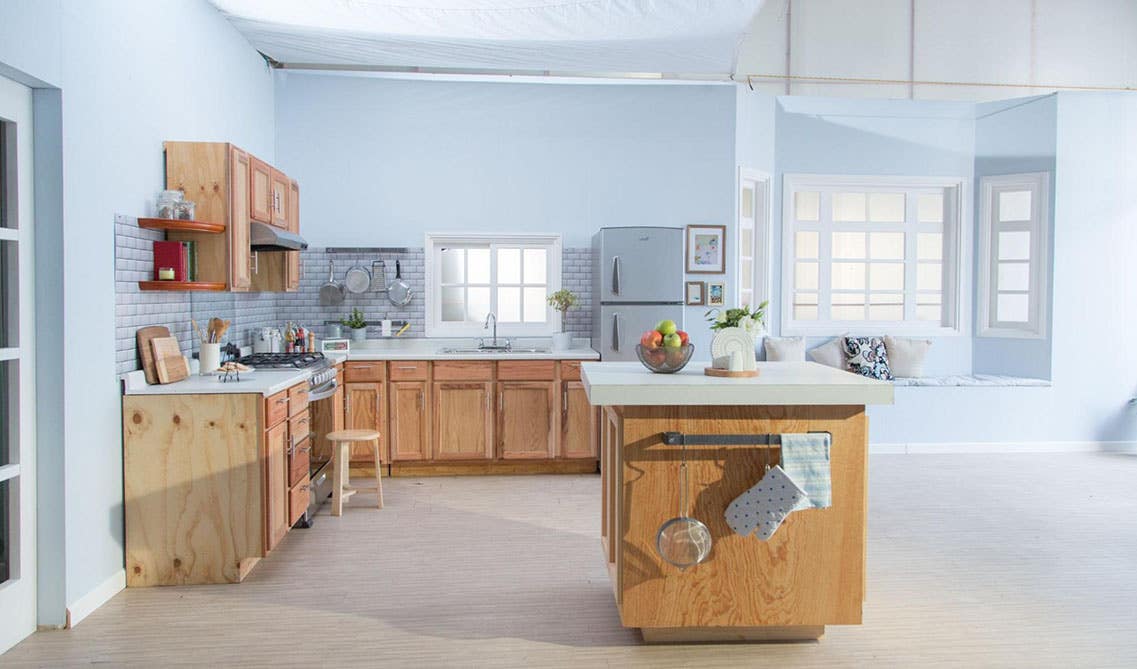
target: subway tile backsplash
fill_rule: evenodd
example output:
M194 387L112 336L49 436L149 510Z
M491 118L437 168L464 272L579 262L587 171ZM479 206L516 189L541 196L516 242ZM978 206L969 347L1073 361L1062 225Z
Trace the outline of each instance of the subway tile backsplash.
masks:
M378 335L378 321L385 319L410 321L408 336L423 336L425 309L423 290L425 276L423 248L375 252L329 252L323 248L310 248L302 253L300 289L293 293L217 293L143 292L138 289L138 281L153 278L152 242L163 239L163 232L139 229L133 219L120 219L116 225L116 366L119 374L139 369L135 341L135 330L148 325L166 325L178 339L183 351L197 351L197 343L189 320L192 316L202 326L213 316L233 321L225 340L250 347L255 330L268 326L278 326L289 321L311 328L321 337L324 333L324 322L340 319L354 308L363 310L373 337ZM357 263L371 270L373 261L384 261L386 280L373 280L372 285L377 288L394 279L396 259L402 264L402 277L412 286L414 294L410 303L402 308L392 305L383 291L374 289L361 294L345 293L344 303L333 308L319 305L319 289L328 280L328 260L334 261L336 280L342 283L346 271ZM578 295L581 303L567 314L566 330L587 338L591 330L591 279L590 248L564 248L562 256L562 285Z

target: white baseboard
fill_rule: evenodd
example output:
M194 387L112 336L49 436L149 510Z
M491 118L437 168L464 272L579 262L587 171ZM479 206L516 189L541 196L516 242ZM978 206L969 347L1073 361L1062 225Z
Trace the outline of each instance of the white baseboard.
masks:
M120 569L93 589L67 607L67 628L72 628L126 587L125 569Z
M1018 453L1090 452L1111 453L1137 453L1137 442L1121 441L1049 441L1045 442L939 442L870 444L869 450L870 454L973 454Z

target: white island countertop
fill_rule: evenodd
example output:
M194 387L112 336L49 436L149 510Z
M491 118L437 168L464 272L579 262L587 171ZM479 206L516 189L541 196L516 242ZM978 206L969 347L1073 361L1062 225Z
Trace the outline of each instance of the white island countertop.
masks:
M868 405L893 403L893 386L889 382L875 380L812 362L758 362L759 376L749 378L726 378L706 376L702 370L710 364L705 361L692 361L685 369L673 374L659 374L651 372L638 362L582 362L582 377L590 403L597 406L675 406L816 405Z

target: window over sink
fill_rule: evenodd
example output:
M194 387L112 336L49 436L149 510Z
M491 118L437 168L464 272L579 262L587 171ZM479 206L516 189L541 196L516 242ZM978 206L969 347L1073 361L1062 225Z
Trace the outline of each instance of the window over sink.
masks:
M426 266L425 271L427 302L426 335L431 336L483 336L488 313L496 314L499 336L541 336L551 334L559 329L558 314L547 305L546 298L561 287L561 257L562 241L560 235L452 234L426 234Z

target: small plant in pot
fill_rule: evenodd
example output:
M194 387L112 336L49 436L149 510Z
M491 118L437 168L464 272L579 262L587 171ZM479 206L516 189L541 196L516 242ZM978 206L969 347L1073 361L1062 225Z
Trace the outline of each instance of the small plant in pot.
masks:
M366 341L367 336L367 323L361 310L357 308L353 308L352 312L341 321L342 325L351 330L351 340L357 342Z
M547 298L548 304L561 313L561 331L553 334L552 339L552 346L555 351L571 349L572 333L565 331L565 323L568 310L578 303L578 297L568 289L562 289L555 292Z

